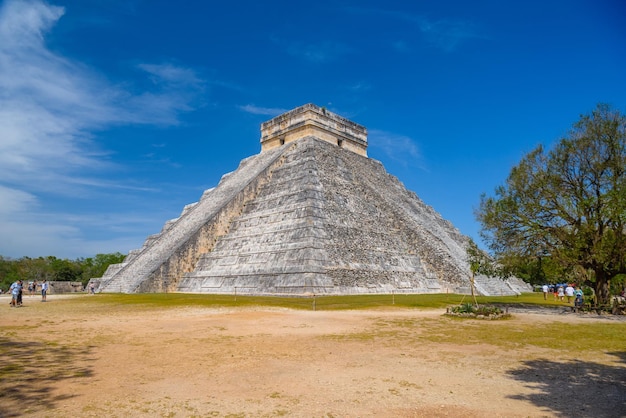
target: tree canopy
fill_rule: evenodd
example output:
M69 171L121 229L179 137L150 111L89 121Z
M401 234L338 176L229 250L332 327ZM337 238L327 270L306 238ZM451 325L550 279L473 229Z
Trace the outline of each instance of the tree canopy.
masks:
M563 275L572 275L581 269L588 273L585 280L594 287L600 303L606 303L609 298L609 287L611 279L626 272L626 116L606 105L601 104L589 114L581 116L566 137L562 138L552 150L547 151L541 146L530 152L511 171L504 185L497 187L494 196L483 195L476 215L482 226L481 235L500 263L511 270L544 257L559 265Z
M11 259L0 256L0 288L6 290L11 283L18 279L26 281L36 281L40 282L44 280L53 281L80 281L85 285L91 278L100 277L102 276L110 264L120 263L124 260L125 256L118 252L109 254L98 254L92 258L80 258L75 260L61 259L52 256L33 258L27 257L23 257L19 259Z

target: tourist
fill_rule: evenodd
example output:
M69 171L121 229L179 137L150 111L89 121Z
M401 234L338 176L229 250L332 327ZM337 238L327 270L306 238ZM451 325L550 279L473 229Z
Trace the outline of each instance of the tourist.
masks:
M575 303L574 301L575 306L579 308L582 307L583 303L583 291L579 288L581 287L577 287L575 291Z
M20 306L22 305L23 301L23 283L20 279L19 281L19 285L20 283L17 299L17 305Z
M574 296L574 289L571 284L568 284L566 288L565 289L565 294L567 298L567 303L569 304Z
M11 294L12 298L10 304L11 307L18 307L18 298L21 292L22 284L22 280L18 280L12 284L9 289L9 291Z
M559 300L562 301L564 301L564 291L563 286L558 286L558 290L557 291Z
M542 287L543 294L544 298L544 300L547 300L547 296L549 291L549 288L547 284L544 284Z
M44 280L41 285L41 288L42 302L45 302L46 300L47 292L48 288L48 284L46 280Z
M93 295L94 293L95 295L95 287L94 283L90 283L89 288L89 293Z

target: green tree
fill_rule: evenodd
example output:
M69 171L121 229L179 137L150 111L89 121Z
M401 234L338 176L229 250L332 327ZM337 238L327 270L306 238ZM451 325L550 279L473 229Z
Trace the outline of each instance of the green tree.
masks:
M540 146L525 156L509 175L505 184L496 188L494 197L483 195L476 215L482 226L481 235L500 263L513 268L538 257L547 258L559 264L564 271L584 270L588 272L587 282L594 287L599 303L607 303L610 297L610 279L626 272L626 117L609 106L601 104L588 115L583 115L565 138L561 139L552 151L547 152Z
M6 291L13 282L19 279L18 267L16 261L11 259L0 256L0 289Z
M44 280L53 280L54 276L54 272L49 261L50 257L45 258L41 257L36 258L24 257L16 261L18 271L21 278L26 281L36 281L40 282Z
M54 256L40 257L36 258L24 257L17 259L12 259L4 257L0 255L0 288L6 290L10 284L19 279L24 280L26 282L35 281L42 282L44 279L50 281L81 281L85 286L91 278L102 276L110 264L115 264L123 262L125 256L119 252L108 254L98 254L92 258L71 260L67 259L60 259Z
M477 274L482 274L492 276L496 274L496 267L492 258L487 253L480 249L476 243L471 238L466 247L466 254L470 269L470 285L471 295L475 305L478 306L475 294L475 278Z
M72 261L67 259L59 259L53 256L49 256L48 258L50 266L53 272L53 280L58 281L80 281L82 274L82 268L80 262L76 261Z
M509 262L508 265L515 264L515 268L511 273L528 283L535 285L539 285L547 283L561 283L565 281L574 282L582 282L578 279L570 272L566 271L550 257L545 257L540 256L533 258L518 259L516 263Z
M91 278L98 278L103 276L109 265L114 264L122 263L125 258L123 254L116 252L117 253L103 254L97 254L95 257L82 260L83 273L82 278L83 285L87 284Z

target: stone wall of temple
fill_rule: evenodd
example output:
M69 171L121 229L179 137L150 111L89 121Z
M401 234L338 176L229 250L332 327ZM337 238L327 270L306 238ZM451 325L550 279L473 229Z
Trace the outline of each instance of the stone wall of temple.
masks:
M367 131L364 127L314 104L307 104L276 117L266 122L261 125L261 148L262 152L269 150L305 137L312 136L356 153L363 156L367 156Z

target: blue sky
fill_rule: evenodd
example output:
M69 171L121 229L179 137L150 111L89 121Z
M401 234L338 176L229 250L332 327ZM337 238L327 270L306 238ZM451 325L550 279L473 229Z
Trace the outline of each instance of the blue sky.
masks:
M160 231L165 221L178 216L185 205L197 201L205 189L215 186L223 174L235 170L242 159L260 152L260 123L304 103L315 103L369 128L369 156L382 162L389 171L465 234L479 240L474 213L482 193L491 193L523 155L542 143L549 147L566 134L576 121L602 101L622 111L626 109L626 4L620 0L514 1L384 1L342 0L303 2L114 0L0 1L0 255L14 258L52 255L70 259L139 248L147 236Z

